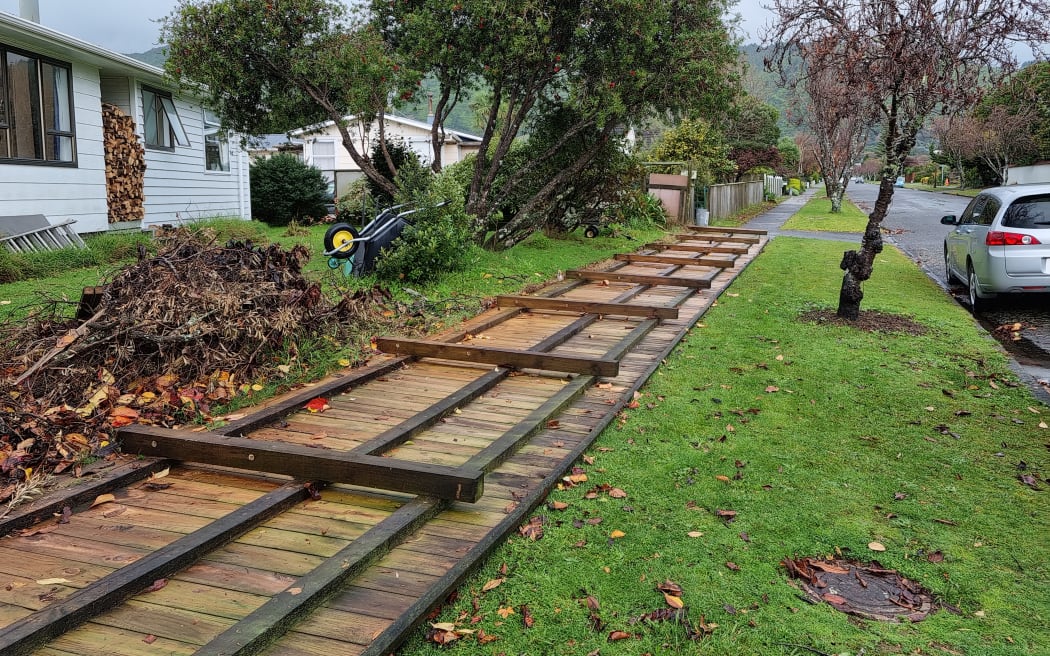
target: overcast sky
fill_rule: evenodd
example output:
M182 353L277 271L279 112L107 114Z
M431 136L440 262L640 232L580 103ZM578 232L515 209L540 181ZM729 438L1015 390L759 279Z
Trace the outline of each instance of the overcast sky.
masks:
M178 3L174 0L39 0L41 23L45 26L120 53L134 53L143 52L156 46L159 28L155 21L169 14ZM741 0L735 9L744 19L743 27L749 31L749 38L745 38L746 42L757 41L760 27L768 20L768 12L760 7L765 0ZM0 0L0 11L19 15L19 0Z

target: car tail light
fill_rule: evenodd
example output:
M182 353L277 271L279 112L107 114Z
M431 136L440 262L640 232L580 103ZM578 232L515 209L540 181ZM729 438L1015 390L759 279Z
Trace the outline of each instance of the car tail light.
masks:
M985 244L989 246L1022 245L1033 245L1042 243L1037 238L1029 234L1025 234L999 231L989 231L986 236Z

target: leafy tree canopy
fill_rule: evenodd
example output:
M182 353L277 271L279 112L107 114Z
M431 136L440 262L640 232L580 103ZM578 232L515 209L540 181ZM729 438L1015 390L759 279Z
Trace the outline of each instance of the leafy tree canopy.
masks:
M1035 145L1035 151L1029 160L1050 160L1050 62L1044 61L1031 64L1018 71L997 88L989 93L975 111L976 117L986 119L994 113L996 107L1001 107L1003 111L1014 116L1024 113L1032 114L1031 137Z
M722 20L730 0L588 0L568 3L555 0L524 0L510 4L501 0L376 0L352 17L334 0L183 0L163 24L162 40L169 48L168 73L206 85L207 98L230 127L247 133L278 132L324 120L339 122L345 114L377 119L382 140L382 117L390 97L401 103L414 100L422 78L437 80L432 134L437 171L447 118L456 106L474 97L483 129L482 155L476 158L466 208L475 218L475 239L483 241L490 216L503 204L497 194L515 194L516 179L494 188L514 139L535 117L567 107L576 119L545 151L533 153L537 160L547 160L577 134L597 128L599 140L608 140L626 128L655 116L711 111L727 106L737 89L736 45ZM539 188L518 211L528 213L557 196L601 151L583 151ZM389 193L397 191L394 182L374 167L367 152L359 152L342 124L343 145L366 174Z

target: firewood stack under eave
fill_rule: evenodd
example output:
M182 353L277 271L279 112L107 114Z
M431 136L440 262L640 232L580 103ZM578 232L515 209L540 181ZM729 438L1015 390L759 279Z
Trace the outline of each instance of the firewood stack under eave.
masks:
M107 190L108 219L109 223L140 220L144 218L144 201L143 186L146 167L145 158L145 151L137 136L133 119L116 106L102 102L102 114Z

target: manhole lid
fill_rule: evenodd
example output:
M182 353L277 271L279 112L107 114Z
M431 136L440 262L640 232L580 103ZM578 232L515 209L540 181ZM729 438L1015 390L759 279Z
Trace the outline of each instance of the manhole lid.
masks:
M866 564L839 559L831 560L807 557L793 559L787 558L781 562L813 603L826 602L838 611L872 620L892 622L908 621L915 622L921 621L935 609L932 595L919 584L902 576L895 570L884 568L876 561Z

